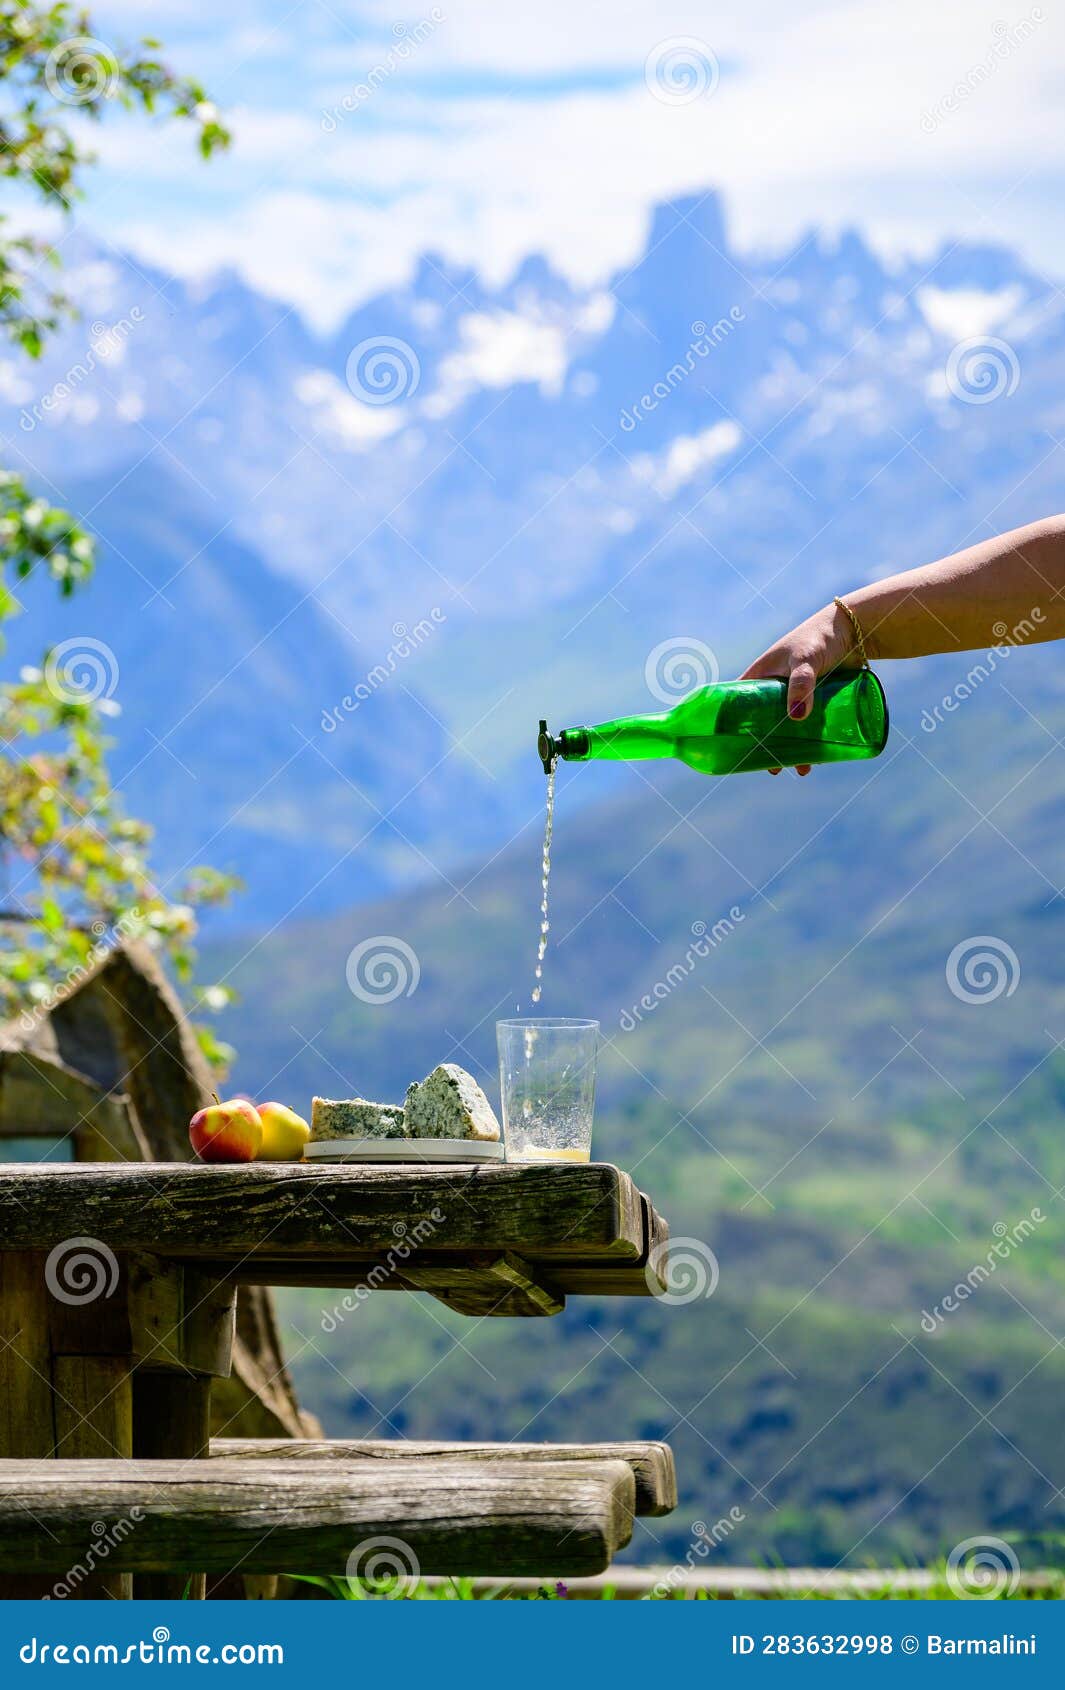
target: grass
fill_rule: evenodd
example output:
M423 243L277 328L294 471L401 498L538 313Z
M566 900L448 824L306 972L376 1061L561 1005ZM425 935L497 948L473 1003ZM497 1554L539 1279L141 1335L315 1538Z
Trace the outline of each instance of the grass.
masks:
M343 1600L426 1600L449 1601L480 1600L562 1600L569 1594L563 1581L546 1581L537 1591L517 1593L511 1585L501 1584L486 1591L478 1588L472 1579L455 1577L431 1582L419 1580L411 1586L408 1580L389 1578L374 1580L329 1576L293 1575L294 1581L317 1587L328 1597Z
M744 1590L738 1586L723 1590L677 1586L673 1589L655 1588L638 1599L655 1601L687 1601L764 1599L768 1593L775 1599L803 1601L860 1600L864 1601L1019 1600L1065 1600L1065 1571L1046 1569L1038 1575L1039 1582L1022 1579L1015 1591L990 1591L987 1596L963 1594L950 1581L945 1558L930 1569L934 1577L921 1589L901 1590L891 1583L892 1573L884 1571L884 1586L859 1589L843 1586L837 1591ZM493 1585L484 1580L458 1577L424 1580L385 1578L374 1580L298 1575L294 1581L317 1587L328 1599L355 1600L475 1601L488 1600L564 1600L571 1599L608 1601L619 1599L623 1594L615 1584L605 1583L594 1591L581 1590L571 1593L564 1580L546 1580L534 1589L505 1582Z

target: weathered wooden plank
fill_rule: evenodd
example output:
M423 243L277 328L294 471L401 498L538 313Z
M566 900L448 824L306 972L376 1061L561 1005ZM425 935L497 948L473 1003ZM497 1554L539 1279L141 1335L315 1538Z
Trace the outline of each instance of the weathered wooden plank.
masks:
M263 1285L349 1292L361 1289L402 1292L412 1289L397 1272L382 1276L379 1259L327 1260L257 1255L232 1268L233 1277L241 1284ZM526 1255L522 1258L543 1288L560 1301L570 1294L650 1297L656 1294L639 1262L584 1256L571 1261L557 1260L538 1262ZM461 1270L478 1261L494 1259L492 1252L442 1252L431 1257L431 1266L445 1274L451 1269Z
M640 1193L643 1212L646 1246L644 1264L649 1290L654 1294L668 1290L669 1286L667 1267L670 1230L665 1217L659 1214L646 1194Z
M412 1289L429 1292L443 1303L461 1313L474 1316L542 1317L561 1313L565 1300L540 1283L527 1263L510 1252L454 1266L418 1265L418 1257L404 1267L399 1279Z
M51 1461L33 1465L0 1460L0 1571L63 1572L83 1549L95 1520L135 1521L110 1552L109 1567L149 1573L199 1567L208 1571L344 1573L351 1565L366 1571L371 1538L399 1539L401 1561L409 1572L563 1576L602 1571L631 1534L635 1482L629 1464L614 1460L472 1464L466 1461L361 1462L341 1470L335 1461L266 1462L220 1460L124 1462Z
M566 1264L550 1274L550 1284L563 1294L597 1297L653 1297L659 1294L655 1287L653 1274L649 1280L644 1265L637 1263L597 1263L577 1260ZM272 1284L279 1284L284 1282L275 1280Z
M45 1248L78 1232L106 1239L113 1250L145 1250L234 1263L261 1249L275 1258L312 1253L324 1263L349 1256L394 1254L400 1227L410 1236L424 1223L417 1256L456 1250L511 1250L535 1262L593 1257L637 1261L647 1248L641 1196L627 1175L608 1164L362 1167L268 1164L228 1167L168 1163L152 1165L10 1165L0 1168L0 1249Z
M546 1462L604 1459L625 1461L633 1471L635 1485L635 1513L640 1516L664 1516L677 1506L677 1481L672 1449L665 1443L650 1441L580 1444L522 1443L469 1443L439 1440L265 1439L215 1438L210 1443L211 1458L275 1461L331 1460L342 1463L362 1461L416 1461L461 1460L476 1463L505 1461Z
M95 1155L102 1160L143 1160L149 1150L125 1095L112 1095L78 1071L28 1050L11 1050L0 1053L0 1122L5 1133L22 1137L62 1137L72 1131L82 1147L94 1147Z
M639 1259L634 1262L593 1262L580 1258L564 1265L560 1284L567 1294L593 1296L657 1296L668 1289L667 1270L669 1234L668 1223L642 1191L639 1195L643 1217L645 1243Z

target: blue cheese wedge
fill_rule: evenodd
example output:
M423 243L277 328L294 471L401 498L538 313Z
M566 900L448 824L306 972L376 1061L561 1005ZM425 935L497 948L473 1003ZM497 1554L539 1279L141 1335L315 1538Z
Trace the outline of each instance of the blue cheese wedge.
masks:
M438 1066L423 1081L411 1085L407 1092L404 1112L407 1134L413 1138L441 1138L486 1141L498 1141L501 1135L499 1123L488 1099L474 1078L459 1066L450 1063Z
M381 1139L406 1138L410 1136L403 1107L378 1103L359 1098L348 1100L332 1100L315 1097L312 1101L311 1140L328 1141L342 1139Z

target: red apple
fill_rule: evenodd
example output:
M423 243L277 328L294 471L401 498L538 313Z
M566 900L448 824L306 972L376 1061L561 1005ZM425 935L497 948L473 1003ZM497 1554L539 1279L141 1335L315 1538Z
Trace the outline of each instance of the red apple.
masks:
M262 1143L263 1127L258 1111L250 1101L240 1098L224 1101L216 1099L214 1103L201 1109L192 1117L189 1128L190 1140L198 1157L206 1162L243 1163L254 1160Z

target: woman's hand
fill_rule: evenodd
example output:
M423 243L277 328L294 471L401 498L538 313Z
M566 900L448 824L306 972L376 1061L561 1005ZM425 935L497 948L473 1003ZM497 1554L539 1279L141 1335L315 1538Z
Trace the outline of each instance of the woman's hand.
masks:
M769 648L746 669L741 679L783 678L788 681L787 706L789 717L802 721L811 711L815 686L819 677L843 665L850 659L857 668L858 660L854 648L854 631L845 613L833 603L814 614ZM810 772L810 765L802 765L796 770L801 777ZM779 767L769 772L779 775Z

